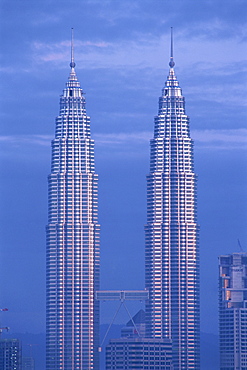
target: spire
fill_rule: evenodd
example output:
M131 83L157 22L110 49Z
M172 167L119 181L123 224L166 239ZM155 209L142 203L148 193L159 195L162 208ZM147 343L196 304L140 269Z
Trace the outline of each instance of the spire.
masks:
M169 72L165 85L164 89L162 91L164 92L161 94L171 96L175 94L175 90L172 88L176 88L176 97L178 93L177 87L178 88L180 92L179 94L181 95L182 93L181 89L179 88L179 84L177 78L175 74L174 68L175 64L173 57L173 27L171 27L171 38L170 55L169 68L170 66ZM170 89L167 90L168 87L173 89L170 90Z
M74 30L75 29L71 28L71 59L70 66L71 68L75 68L75 64L76 65L74 61Z
M69 77L69 80L67 84L68 87L79 87L79 83L77 80L76 72L75 71L75 67L76 65L74 61L74 30L75 29L71 28L71 60L70 65L71 69Z
M175 63L173 59L173 27L171 27L171 47L170 60L169 64L170 68L173 68L175 65Z

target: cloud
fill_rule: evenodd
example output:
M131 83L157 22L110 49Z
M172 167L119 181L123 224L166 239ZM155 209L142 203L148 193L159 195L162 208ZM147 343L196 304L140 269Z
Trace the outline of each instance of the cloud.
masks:
M94 136L95 142L99 145L119 145L130 144L128 145L136 144L140 144L147 143L150 139L152 137L152 133L147 131L143 131L145 132L122 133L101 134L95 134Z
M227 109L242 109L239 107L243 107L247 106L247 102L245 97L243 93L243 89L244 81L239 78L233 75L223 81L219 76L216 77L209 72L208 76L199 75L191 81L190 85L186 87L186 100L188 101L195 102L199 100L211 102L220 104L222 113L224 113L225 105L227 105ZM203 95L202 92L202 85L203 87ZM200 99L197 97L200 96Z
M242 128L244 129L240 129L218 130L193 130L192 132L193 138L201 142L212 142L216 141L239 143L247 143L247 129Z
M239 129L219 130L214 129L210 130L192 130L191 135L195 142L198 147L207 145L208 148L221 149L230 150L235 148L247 150L247 129ZM135 144L136 145L146 143L153 137L153 133L148 131L142 132L125 133L109 134L95 134L94 137L97 145L127 145L125 144L131 145Z
M231 37L227 39L211 38L203 34L189 38L182 31L175 36L174 48L177 76L189 79L195 93L201 94L201 85L198 81L199 77L204 87L204 94L215 101L222 102L226 97L225 92L227 92L227 99L231 102L235 99L234 104L242 104L243 100L238 92L241 91L247 69L247 59L244 52L246 43L239 36ZM155 75L159 71L168 68L170 36L169 32L164 35L147 34L143 33L130 40L120 40L108 42L103 36L99 39L94 41L89 39L83 41L75 40L75 58L77 70L98 70L103 69L124 71L129 74L135 69L140 74L142 70L149 68L150 73ZM70 58L70 41L66 40L61 42L47 43L37 41L32 44L32 58L34 71L38 68L46 68L48 64L51 69L64 68ZM241 79L236 77L237 73L242 73ZM234 94L230 93L234 90Z
M193 130L191 135L195 141L197 147L212 149L225 150L247 150L247 129L241 128L243 129L214 130L216 129L206 130Z
M51 14L45 13L44 11L40 13L38 13L36 17L31 19L31 24L35 26L38 26L57 23L61 21L62 16L60 14L59 16L57 11L56 14Z
M54 61L64 63L65 60L69 60L70 52L71 42L67 40L64 41L51 43L45 43L38 41L33 42L32 47L33 52L34 56L33 60L39 62L50 62ZM97 49L105 48L111 46L111 44L104 41L98 41L93 42L93 41L88 40L86 41L76 41L76 46L79 50L83 48L83 53L90 53L92 50Z
M229 150L234 149L234 148L247 150L247 128L238 129L218 130L214 129L208 130L191 130L191 136L195 142L197 147L204 146L202 147L215 148ZM96 133L92 136L97 146L110 148L114 148L118 147L120 149L125 146L134 147L139 145L148 144L150 140L153 136L153 132L149 131L139 131L141 132L115 133ZM50 146L51 140L54 138L49 135L10 135L8 136L0 136L0 142L3 144L7 144L11 146L20 146L25 145L34 146Z
M150 25L147 21L147 17L156 14L158 8L152 9L151 15L145 11L146 5L137 4L133 5L133 11L129 15L129 6L119 4L115 6L110 2L104 7L100 7L94 15L94 20L105 18L101 32L94 36L78 30L75 38L76 60L83 62L83 68L118 67L124 65L137 65L152 67L162 66L164 53L169 54L170 33L169 28L162 28L162 32L156 28L149 29ZM203 19L199 17L188 28L188 24L175 28L174 37L175 60L181 60L184 68L201 62L213 64L216 70L227 63L234 63L241 60L246 60L244 52L244 46L247 36L246 23L238 22L233 29L227 18L216 17ZM32 43L32 49L37 62L47 62L54 61L64 63L68 58L70 51L70 40L56 41L48 43L37 40ZM114 35L120 30L126 29L127 26L128 32L124 32L116 39ZM139 9L141 13L135 13ZM119 24L119 18L123 24ZM110 26L111 22L115 24Z
M47 135L7 135L3 136L0 136L0 141L2 145L7 144L14 147L26 145L46 146L50 145L52 138L51 136Z

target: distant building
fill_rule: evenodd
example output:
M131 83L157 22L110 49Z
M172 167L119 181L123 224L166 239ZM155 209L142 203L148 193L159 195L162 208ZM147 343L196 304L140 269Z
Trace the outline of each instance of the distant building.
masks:
M219 257L219 326L220 348L220 370L247 370L247 253L234 253L230 255L224 255Z
M164 340L162 339L140 338L129 338L111 339L109 343L106 347L106 370L124 370L128 369L137 370L169 370L173 369L172 364L172 352L171 341L168 339Z
M3 370L22 370L22 349L21 342L17 339L4 339L0 340L0 369Z
M23 357L22 362L22 370L35 370L35 362L33 358L31 357Z
M145 318L145 314L144 310L141 309L132 319L127 322L126 326L121 329L121 337L130 338L141 337L145 337L145 331L146 333L145 327L146 329Z

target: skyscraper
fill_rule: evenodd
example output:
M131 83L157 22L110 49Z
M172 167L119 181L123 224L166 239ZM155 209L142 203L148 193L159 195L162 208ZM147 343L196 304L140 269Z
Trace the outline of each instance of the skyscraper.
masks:
M35 363L34 358L30 357L23 357L22 360L22 370L35 370Z
M154 122L154 137L151 141L150 172L147 178L147 223L145 227L146 250L145 255L145 279L150 298L146 305L147 331L147 337L160 338L171 338L173 347L173 364L175 370L199 369L200 364L199 351L200 329L199 306L199 267L197 209L196 184L196 176L194 172L193 147L193 142L190 136L189 119L185 112L185 101L174 71L173 42L171 37L171 55L169 64L170 68L168 77L159 100L159 110Z
M230 255L224 255L219 257L219 325L220 347L220 370L230 370L247 369L247 253L234 253Z
M17 339L4 339L0 340L0 369L5 370L22 370L22 347L21 342Z
M51 173L48 178L48 194L49 198L48 209L47 242L47 359L46 370L97 370L99 366L98 352L99 338L99 302L95 300L95 291L99 289L99 235L98 212L98 177L95 173L94 158L94 143L90 136L90 118L86 115L85 98L76 75L72 40L70 71L69 78L60 100L60 111L56 121L55 138L52 143Z

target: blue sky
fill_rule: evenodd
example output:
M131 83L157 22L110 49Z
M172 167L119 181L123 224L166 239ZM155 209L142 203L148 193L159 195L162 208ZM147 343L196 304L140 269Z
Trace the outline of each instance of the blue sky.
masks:
M59 97L69 76L70 48L70 28L75 28L75 55L77 75L86 94L87 112L91 117L91 129L95 144L96 170L99 174L99 217L101 225L101 285L103 289L144 289L144 226L146 219L146 176L149 171L149 141L153 134L153 118L157 114L158 100L168 72L170 27L174 28L174 46L175 70L186 100L186 110L191 122L191 134L195 141L195 164L198 177L198 214L201 227L201 277L202 331L217 333L218 324L217 299L217 255L239 251L238 238L247 252L246 153L247 149L246 104L247 58L246 54L247 34L247 5L245 0L241 1L149 0L62 1L0 0L1 26L1 79L0 186L1 300L1 306L8 307L10 312L0 314L1 325L10 326L15 331L44 332L45 312L45 226L47 222L47 176L50 171L50 142L54 134L55 120L59 107ZM102 308L102 322L111 320L115 307ZM117 321L124 322L129 319L120 315ZM133 314L140 307L130 306Z

